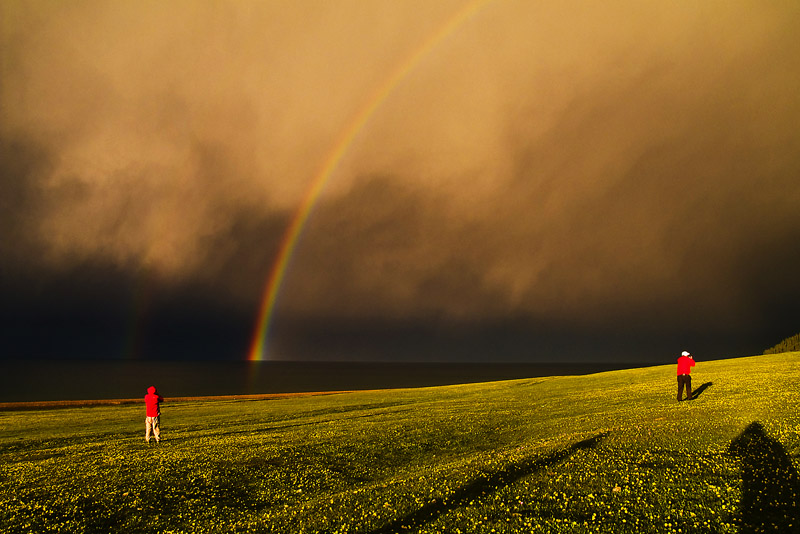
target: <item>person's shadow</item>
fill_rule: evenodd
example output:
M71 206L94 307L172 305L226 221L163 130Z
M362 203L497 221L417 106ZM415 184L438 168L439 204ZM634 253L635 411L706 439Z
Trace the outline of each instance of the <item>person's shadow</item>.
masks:
M608 436L608 432L603 432L597 435L573 444L568 447L544 456L534 455L523 459L491 474L483 473L471 481L457 488L447 496L430 500L426 504L404 516L393 519L379 528L372 530L367 534L395 534L399 532L414 532L446 513L466 505L475 499L511 485L520 479L548 468L568 458L580 450L594 449Z
M790 458L781 444L766 434L761 424L754 421L736 438L731 442L728 451L741 460L742 496L740 505L741 525L739 532L744 534L769 532L784 533L800 533L800 478Z
M713 385L713 382L706 382L701 385L696 389L692 391L692 400L696 399L698 397L709 387Z

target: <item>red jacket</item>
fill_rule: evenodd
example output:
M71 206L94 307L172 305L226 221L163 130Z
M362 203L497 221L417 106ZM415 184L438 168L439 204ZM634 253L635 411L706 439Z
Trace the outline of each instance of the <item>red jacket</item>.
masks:
M158 395L155 386L148 387L148 394L144 398L146 406L146 417L156 417L160 415L159 403L163 402L163 398L159 395Z
M685 356L680 356L677 361L677 375L688 375L691 371L691 367L695 367L695 362L692 358Z

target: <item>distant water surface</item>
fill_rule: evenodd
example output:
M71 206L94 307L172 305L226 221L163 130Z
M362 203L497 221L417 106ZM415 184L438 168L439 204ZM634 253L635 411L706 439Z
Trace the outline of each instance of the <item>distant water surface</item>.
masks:
M164 397L205 396L422 387L546 376L586 374L630 367L620 364L449 363L292 362L166 362L144 361L12 361L3 363L8 380L0 392L0 402L118 399L143 397L148 386L155 385Z

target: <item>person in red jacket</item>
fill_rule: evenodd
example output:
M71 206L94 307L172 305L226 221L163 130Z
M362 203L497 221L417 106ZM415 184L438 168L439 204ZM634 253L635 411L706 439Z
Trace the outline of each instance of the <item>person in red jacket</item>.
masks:
M164 400L157 392L155 386L150 386L147 391L147 395L145 395L144 399L146 407L146 418L145 422L146 432L146 443L150 443L151 429L156 442L160 443L160 404Z
M677 362L677 379L678 387L677 400L681 402L684 386L686 390L686 400L692 400L691 375L691 368L695 366L695 362L691 354L687 351L683 351Z

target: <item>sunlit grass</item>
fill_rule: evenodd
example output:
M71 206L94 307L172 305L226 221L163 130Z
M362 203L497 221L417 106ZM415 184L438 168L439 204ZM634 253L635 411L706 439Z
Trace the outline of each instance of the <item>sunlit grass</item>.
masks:
M541 378L447 387L366 392L264 401L215 401L166 404L163 408L161 446L144 445L144 405L0 412L0 524L3 532L466 532L738 532L742 524L761 520L743 506L743 456L729 452L730 444L755 420L795 469L776 483L795 484L800 446L799 393L800 353L697 363L693 386L712 382L695 401L677 403L674 365L585 376ZM799 510L790 506L766 518L795 528Z

